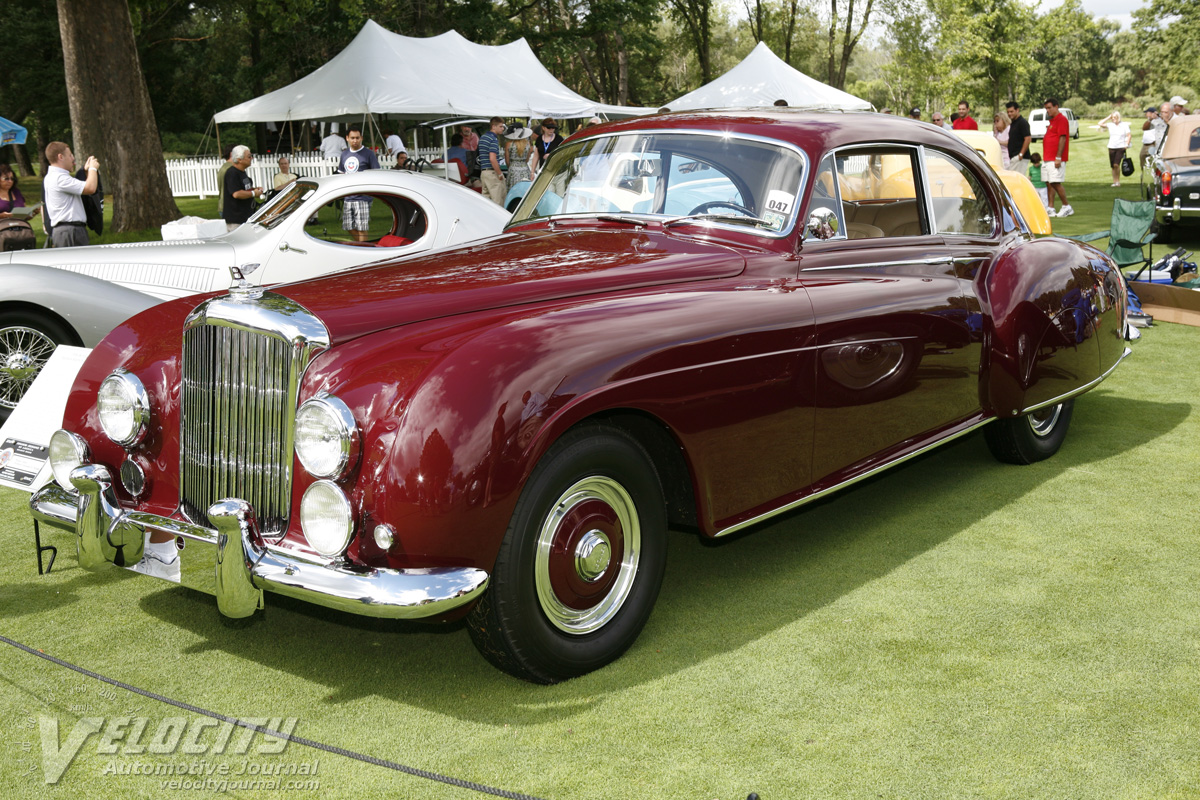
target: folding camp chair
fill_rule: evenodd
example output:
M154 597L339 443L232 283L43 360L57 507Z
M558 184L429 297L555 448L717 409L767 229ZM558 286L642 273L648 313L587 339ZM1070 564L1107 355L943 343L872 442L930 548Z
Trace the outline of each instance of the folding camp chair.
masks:
M1126 267L1141 265L1134 277L1135 281L1153 263L1152 244L1156 234L1150 231L1155 215L1155 205L1153 201L1133 201L1114 199L1110 229L1080 236L1065 236L1085 243L1108 237L1109 242L1106 252L1123 272ZM1150 248L1149 255L1142 253L1147 244Z

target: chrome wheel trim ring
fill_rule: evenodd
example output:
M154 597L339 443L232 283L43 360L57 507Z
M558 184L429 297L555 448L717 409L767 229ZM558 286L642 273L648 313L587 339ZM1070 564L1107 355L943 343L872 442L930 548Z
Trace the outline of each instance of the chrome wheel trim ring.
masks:
M23 326L0 327L0 407L14 409L57 347L56 343L42 331Z
M1062 412L1062 405L1058 404L1029 414L1027 420L1034 435L1040 438L1045 438L1054 432Z
M541 610L554 627L568 634L583 635L596 631L608 623L622 608L634 585L641 553L640 540L640 524L633 499L619 482L604 476L589 476L572 485L554 502L539 531L535 551L534 574L536 595ZM622 527L623 546L619 561L609 566L618 570L610 590L594 604L586 609L576 609L563 602L555 592L551 579L551 552L561 533L562 523L578 505L598 500L610 507Z

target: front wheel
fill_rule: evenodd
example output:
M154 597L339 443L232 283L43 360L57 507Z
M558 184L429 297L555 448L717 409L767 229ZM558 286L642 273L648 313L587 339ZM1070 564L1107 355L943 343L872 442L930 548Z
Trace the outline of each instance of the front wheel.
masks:
M75 338L57 322L23 311L0 312L0 424L7 419L59 344L74 344Z
M998 420L984 428L985 439L994 457L1001 462L1025 465L1049 458L1059 450L1066 437L1073 410L1073 399L1040 409L1024 416Z
M666 507L658 475L644 448L624 431L590 424L569 432L545 454L523 489L496 560L488 591L467 617L472 640L483 655L497 667L517 677L540 683L553 683L590 672L616 659L636 640L653 607L663 579L666 549Z

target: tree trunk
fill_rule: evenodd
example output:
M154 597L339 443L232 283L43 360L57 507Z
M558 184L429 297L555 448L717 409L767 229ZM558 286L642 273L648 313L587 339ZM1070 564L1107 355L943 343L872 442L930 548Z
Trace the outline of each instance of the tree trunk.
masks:
M614 31L614 36L617 46L618 84L617 105L628 105L629 101L629 55L622 34L618 31Z
M157 227L180 216L169 188L159 135L136 48L127 0L57 0L75 155L80 166L90 154L101 160L101 179L113 200L113 228L116 232Z
M15 144L12 146L14 158L17 164L19 175L23 177L33 177L35 173L28 154L26 146L21 144Z

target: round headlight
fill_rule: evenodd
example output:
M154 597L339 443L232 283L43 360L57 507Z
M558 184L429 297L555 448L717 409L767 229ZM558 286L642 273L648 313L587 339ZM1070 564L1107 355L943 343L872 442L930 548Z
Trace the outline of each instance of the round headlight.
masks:
M87 446L83 439L77 435L59 428L51 437L49 445L49 461L55 482L64 489L74 492L75 490L69 479L71 471L87 462L89 457Z
M300 512L302 531L309 545L321 555L334 556L340 554L349 543L353 530L353 516L350 503L344 492L332 481L322 480L311 485L303 495Z
M137 443L146 433L150 416L149 398L142 383L135 375L119 369L104 380L98 392L97 405L101 426L106 435L115 443L125 446Z
M302 465L313 477L338 479L357 458L358 429L352 414L344 402L330 395L320 395L302 404L297 414L296 421L295 444L296 453Z

